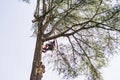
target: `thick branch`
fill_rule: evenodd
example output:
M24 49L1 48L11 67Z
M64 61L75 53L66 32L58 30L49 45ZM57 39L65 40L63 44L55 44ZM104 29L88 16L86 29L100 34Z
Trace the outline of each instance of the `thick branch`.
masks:
M45 39L43 39L43 41L47 41L48 40L54 39L59 37L62 37L62 36L69 36L76 33L77 32L83 29L88 29L84 27L87 23L89 23L89 21L87 21L79 24L72 25L72 27L70 27L66 30L56 35L52 36ZM72 28L76 26L80 26L83 25L83 27L80 28L81 28L75 31L67 34L64 34L67 33L69 30L71 30ZM83 25L84 24L84 25ZM91 28L91 27L90 27Z

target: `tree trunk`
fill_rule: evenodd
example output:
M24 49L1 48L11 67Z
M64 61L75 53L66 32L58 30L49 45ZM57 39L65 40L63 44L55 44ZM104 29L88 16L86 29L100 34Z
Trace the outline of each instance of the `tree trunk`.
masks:
M33 62L32 66L31 77L30 75L30 80L41 80L43 74L43 70L42 69L44 68L41 67L42 63L41 61L42 51L42 43L43 45L42 38L42 34L41 34L39 29L37 36L36 45L35 49ZM37 71L39 68L39 72ZM40 70L41 70L41 71L40 72Z
M40 4L40 0L37 0L36 9L34 16L36 20L37 18L38 25L37 23L38 27L37 25L38 29L37 37L36 44L36 45L35 49L33 62L32 67L31 75L30 76L30 80L41 80L42 78L42 76L45 71L45 67L42 63L41 61L42 55L42 49L43 43L42 39L43 35L43 30L42 32L43 28L42 30L43 26L42 24L43 22L43 18L40 18L39 11Z

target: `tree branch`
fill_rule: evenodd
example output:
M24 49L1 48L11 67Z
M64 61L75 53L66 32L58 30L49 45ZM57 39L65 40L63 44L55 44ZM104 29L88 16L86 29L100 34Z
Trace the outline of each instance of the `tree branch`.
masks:
M63 36L69 36L76 33L77 32L83 29L88 29L84 27L88 22L89 24L89 21L87 21L79 24L72 25L72 27L70 27L66 30L56 35L43 39L43 41L45 41L57 38ZM66 34L64 34L73 28L74 27L79 26L82 25L83 25L83 27L73 32Z
M120 30L110 26L106 24L94 21L90 21L99 25L97 26L95 27L101 28L105 30L117 31L120 32ZM104 25L102 26L98 26L100 25ZM106 27L105 28L105 26L106 26Z
M75 37L76 36L72 35L75 39L77 43L82 50L87 59L90 64L91 65L86 65L91 67L89 68L92 69L94 72L97 78L98 77L99 77L96 69L92 63L89 57L86 52L78 41ZM92 75L95 77L93 74Z

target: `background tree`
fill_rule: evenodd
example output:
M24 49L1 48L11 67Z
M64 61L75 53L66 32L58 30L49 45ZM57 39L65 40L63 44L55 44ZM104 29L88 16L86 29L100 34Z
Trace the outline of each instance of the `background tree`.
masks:
M35 31L33 32L35 33L37 38L35 51L34 56L32 71L30 80L41 80L42 76L43 73L40 71L45 71L43 70L45 69L40 67L44 64L41 63L42 55L42 46L44 42L51 40L55 40L58 44L55 53L53 57L53 62L50 63L54 65L54 70L56 70L66 78L74 78L78 76L79 75L83 75L85 76L87 80L102 80L102 79L100 71L101 67L105 66L106 65L108 61L110 56L116 54L119 48L118 46L120 43L119 44L120 34L119 36L120 28L120 6L118 5L113 6L109 3L113 1L111 0L37 0L36 10L34 15L35 19L33 21ZM63 37L63 43L59 43L61 37ZM65 45L65 41L64 40L67 40ZM29 1L27 0L22 0L25 1Z

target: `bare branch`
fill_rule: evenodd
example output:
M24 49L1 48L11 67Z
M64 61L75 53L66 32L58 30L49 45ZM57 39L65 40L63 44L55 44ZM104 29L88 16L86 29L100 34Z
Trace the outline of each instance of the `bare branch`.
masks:
M90 65L87 66L90 66L90 70L91 68L94 72L97 78L99 77L97 71L97 70L92 63L89 57L86 52L78 41L75 37L74 34L73 36L75 39L77 43L82 50L84 54L89 62ZM95 77L93 73L92 75ZM91 72L92 72L92 71L91 70Z
M95 27L101 28L105 30L117 31L120 32L120 30L110 26L106 24L94 21L90 21L99 25ZM103 26L100 26L101 25Z

